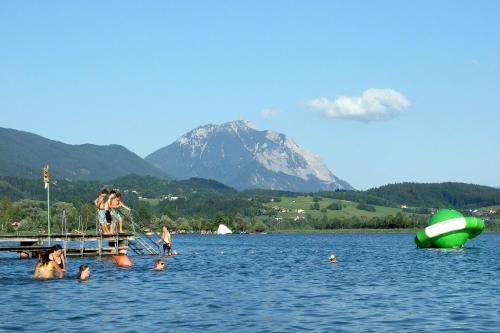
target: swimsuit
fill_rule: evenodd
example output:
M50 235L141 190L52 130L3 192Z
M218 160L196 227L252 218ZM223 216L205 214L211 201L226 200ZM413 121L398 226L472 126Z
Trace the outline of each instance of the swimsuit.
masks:
M171 248L171 247L170 243L165 243L164 242L163 247L164 252L170 252Z
M52 261L46 264L38 264L37 267L37 271L35 275L35 278L44 279L48 279L53 277L53 265Z
M106 217L106 210L104 209L99 209L97 212L97 219L100 224L103 224L107 222Z
M112 210L113 220L115 222L119 222L121 218L120 214L119 213L118 209L113 208Z

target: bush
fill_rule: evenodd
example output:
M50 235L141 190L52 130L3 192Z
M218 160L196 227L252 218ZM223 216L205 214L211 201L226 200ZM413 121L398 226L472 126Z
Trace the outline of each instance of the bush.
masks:
M313 210L320 210L320 206L318 202L314 202L314 204L310 205L310 209Z
M376 208L374 206L363 203L359 203L356 207L358 210L362 210L370 212L376 212Z
M326 207L329 210L342 210L342 204L341 204L337 202L332 202L331 204Z

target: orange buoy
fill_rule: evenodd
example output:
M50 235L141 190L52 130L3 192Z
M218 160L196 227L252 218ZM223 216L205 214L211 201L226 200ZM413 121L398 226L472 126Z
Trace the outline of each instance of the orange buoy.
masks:
M114 256L115 261L118 267L127 268L132 267L133 264L127 255L118 255Z

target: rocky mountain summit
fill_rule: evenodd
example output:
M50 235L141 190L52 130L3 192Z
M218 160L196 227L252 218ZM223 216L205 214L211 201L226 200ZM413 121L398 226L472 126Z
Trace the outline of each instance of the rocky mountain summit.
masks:
M234 121L219 125L211 124L199 127L180 137L173 143L147 156L146 160L167 173L179 179L194 177L213 179L240 190L255 188L292 191L345 190L353 189L348 183L334 176L324 163L320 156L306 151L285 135L272 131L259 131L252 123L244 121Z

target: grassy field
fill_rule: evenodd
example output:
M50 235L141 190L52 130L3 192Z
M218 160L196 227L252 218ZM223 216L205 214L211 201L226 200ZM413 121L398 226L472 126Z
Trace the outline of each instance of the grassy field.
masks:
M276 207L289 209L289 212L279 212L277 216L285 218L293 218L297 216L305 216L307 213L314 217L320 218L325 215L329 218L334 218L351 217L355 216L372 218L373 217L381 217L389 215L395 215L399 212L405 213L403 209L397 208L378 206L374 206L377 210L374 212L356 209L357 202L324 198L318 202L320 209L326 208L329 205L334 202L338 202L342 204L342 210L329 210L325 213L320 210L313 210L309 208L314 202L312 197L308 196L300 196L298 197L282 197L280 202L272 202L267 204L268 208ZM298 209L303 209L305 212L301 214L296 213Z

